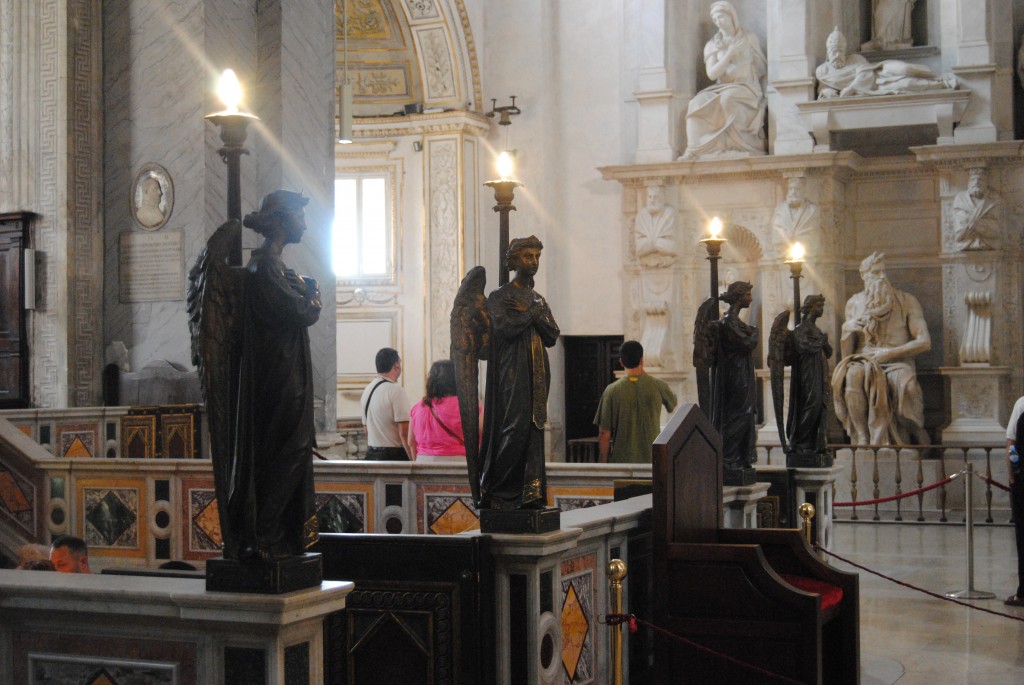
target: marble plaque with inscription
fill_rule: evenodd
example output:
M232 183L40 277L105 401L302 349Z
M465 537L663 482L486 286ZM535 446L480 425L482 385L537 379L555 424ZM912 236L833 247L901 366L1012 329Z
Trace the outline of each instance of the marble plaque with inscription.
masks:
M168 301L184 299L185 280L183 248L184 244L183 231L179 229L155 233L125 232L120 234L119 275L120 302Z

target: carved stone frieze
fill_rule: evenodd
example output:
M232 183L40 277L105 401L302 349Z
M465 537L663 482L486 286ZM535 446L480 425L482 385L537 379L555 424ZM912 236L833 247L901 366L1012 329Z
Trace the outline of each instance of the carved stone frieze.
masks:
M455 139L434 141L429 146L428 194L429 198L428 218L427 255L426 265L430 307L429 314L430 350L434 359L447 358L449 353L449 320L451 309L461 277L459 256L460 252L458 145Z
M440 27L427 29L417 32L420 45L420 54L424 76L426 100L440 100L453 98L458 93L454 78L453 61L449 49L449 43L444 29Z

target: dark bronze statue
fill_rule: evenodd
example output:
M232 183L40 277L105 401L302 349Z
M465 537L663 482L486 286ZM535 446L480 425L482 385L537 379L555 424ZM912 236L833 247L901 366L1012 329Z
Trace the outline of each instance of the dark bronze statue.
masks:
M193 360L200 370L209 424L214 473L225 559L270 561L301 554L318 539L313 494L312 450L315 436L312 398L312 372L308 328L319 319L321 304L317 281L300 276L284 265L281 256L285 245L300 242L305 229L304 208L309 200L298 193L278 189L265 197L259 211L246 215L243 224L264 236L264 244L254 251L247 268L227 266L229 246L242 230L237 220L220 225L191 271L188 304L193 346Z
M481 266L471 270L460 288L452 313L452 357L456 364L458 390L468 460L476 432L477 410L475 395L477 384L477 358L488 358L484 411L484 433L480 453L469 467L471 483L478 508L488 510L543 509L546 505L546 481L543 437L550 372L546 349L554 345L560 332L547 303L533 288L543 246L535 236L511 241L506 257L506 266L517 273L512 281L483 298L485 275Z
M749 306L752 300L752 285L745 282L734 282L718 299L728 304L728 309L721 319L714 318L717 311L717 301L711 297L700 307L695 323L693 359L698 373L698 389L704 388L700 398L701 406L721 435L723 443L723 462L725 483L732 485L751 484L754 480L752 464L756 459L756 411L757 391L753 353L757 346L759 337L758 329L743 322L739 317L740 310Z
M821 295L808 295L800 309L801 321L791 332L788 328L789 310L782 312L774 320L770 334L768 359L773 400L781 443L788 459L794 458L805 465L826 466L820 461L827 456L827 424L832 405L830 377L828 361L833 351L826 333L819 329L816 322L823 313L825 298ZM783 429L784 379L785 366L792 366L788 416Z

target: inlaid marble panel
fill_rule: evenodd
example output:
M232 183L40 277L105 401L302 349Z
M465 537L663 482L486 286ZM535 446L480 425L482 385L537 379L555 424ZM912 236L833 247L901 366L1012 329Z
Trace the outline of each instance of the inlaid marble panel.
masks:
M222 541L219 517L219 511L213 481L192 481L182 481L183 502L182 516L187 525L188 533L182 556L190 560L200 560L220 555Z
M0 510L6 518L19 526L31 536L35 534L35 510L36 492L32 483L25 479L5 465L0 463Z
M470 530L479 529L479 514L473 506L469 485L441 485L439 486L418 486L417 507L417 532L425 534L455 534Z
M564 669L564 684L569 685L595 682L596 669L595 632L597 628L595 611L596 605L595 583L596 555L587 554L563 560L560 568L562 599L561 613L562 631L562 661Z
M98 446L99 428L97 424L92 423L88 424L72 424L58 425L57 432L58 455L68 458L89 458L98 456L97 450Z
M143 481L113 481L106 483L100 481L82 480L79 484L79 500L81 508L82 536L91 550L102 549L116 551L115 556L141 556L140 552L144 553L143 544L144 538L140 537L139 521L144 520L140 495L144 486Z

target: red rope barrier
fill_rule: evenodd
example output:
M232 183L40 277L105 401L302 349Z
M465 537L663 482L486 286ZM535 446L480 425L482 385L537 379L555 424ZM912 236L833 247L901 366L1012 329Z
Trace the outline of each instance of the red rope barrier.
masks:
M933 484L900 494L888 497L863 501L849 502L833 502L834 507L868 506L902 499L918 495L931 490L945 485L949 483L961 474L957 473Z
M952 598L924 589L894 578L856 563L829 550L815 546L815 550L825 553L849 565L909 589L914 590L935 598L994 615L1012 619L1016 621L1024 622L1024 617L1017 616L985 608Z
M1002 483L995 481L980 474L974 474L988 484L996 487L1006 492L1010 492L1010 488Z
M792 679L786 676L769 671L714 650L701 644L675 634L650 622L639 618L632 614L607 614L604 621L609 625L619 625L628 622L633 633L633 626L638 623L650 628L656 632L683 643L693 648L757 673L791 685L808 685L804 682Z

